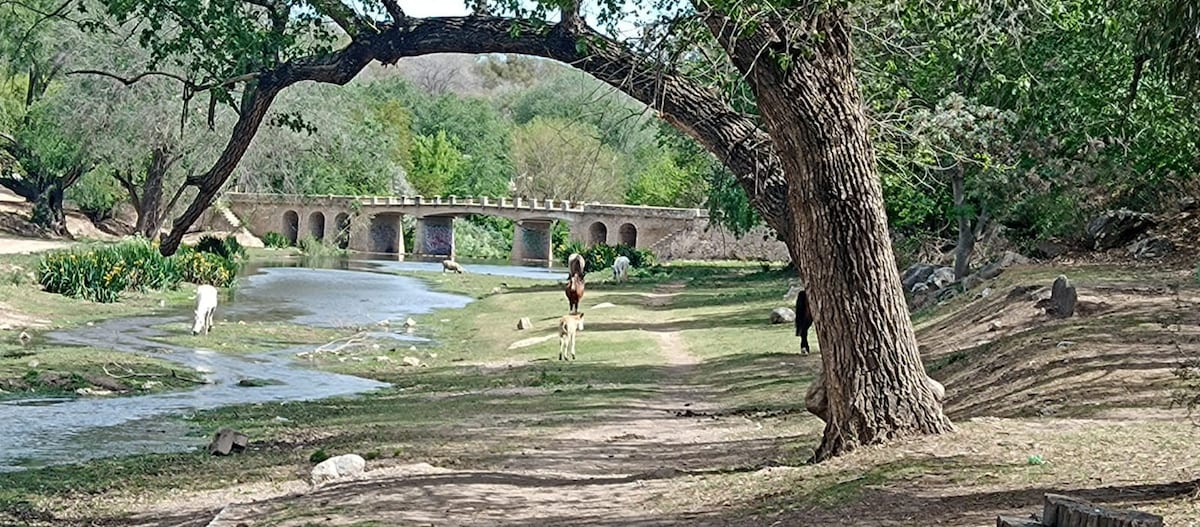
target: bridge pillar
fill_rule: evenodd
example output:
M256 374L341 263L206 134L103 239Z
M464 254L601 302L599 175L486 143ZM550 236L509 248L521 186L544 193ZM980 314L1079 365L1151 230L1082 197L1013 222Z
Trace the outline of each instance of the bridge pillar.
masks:
M405 250L403 234L402 216L398 214L378 214L370 217L369 221L363 222L351 222L348 246L349 250L353 251L380 254L387 254L396 256L397 260L403 261Z
M515 222L512 254L511 261L514 265L532 265L548 267L552 267L553 259L552 248L551 221L543 220L525 220Z
M454 259L456 253L454 243L453 217L424 217L417 220L413 253L425 257L434 257Z

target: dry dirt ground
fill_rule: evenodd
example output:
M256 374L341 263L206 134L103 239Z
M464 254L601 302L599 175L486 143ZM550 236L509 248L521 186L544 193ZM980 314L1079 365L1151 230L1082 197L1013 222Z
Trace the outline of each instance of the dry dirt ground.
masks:
M1182 410L1168 410L1174 367L1200 350L1200 292L1185 272L1148 271L1129 279L1076 269L1082 300L1080 317L1052 321L1033 305L1058 270L1012 270L990 285L986 298L975 292L957 299L917 324L928 369L947 386L946 410L957 422L956 433L865 449L816 466L802 464L820 434L820 422L797 408L803 386L779 394L792 405L769 401L733 410L733 370L705 370L706 357L696 352L695 320L670 320L672 304L684 289L676 283L639 296L644 308L667 314L665 322L643 326L655 340L666 374L661 384L624 406L545 426L514 426L487 415L464 419L455 431L461 444L446 446L475 461L456 467L371 462L365 478L312 489L295 477L204 492L177 491L165 499L114 504L115 509L140 511L113 524L146 526L467 525L705 526L810 525L991 525L998 514L1026 515L1039 510L1043 492L1060 492L1114 507L1129 507L1165 515L1169 526L1200 526L1198 432ZM775 354L747 366L777 368L760 377L744 377L766 386L784 372L810 373L818 367L818 355Z

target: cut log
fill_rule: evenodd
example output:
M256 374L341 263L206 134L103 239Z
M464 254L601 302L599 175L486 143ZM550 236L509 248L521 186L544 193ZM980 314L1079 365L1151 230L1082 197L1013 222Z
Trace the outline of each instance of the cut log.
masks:
M1104 509L1086 501L1056 494L1045 494L1042 523L1047 527L1161 527L1165 524L1161 516L1135 511L1121 511Z
M1020 518L1008 516L998 516L996 527L1044 527L1042 523L1033 518Z

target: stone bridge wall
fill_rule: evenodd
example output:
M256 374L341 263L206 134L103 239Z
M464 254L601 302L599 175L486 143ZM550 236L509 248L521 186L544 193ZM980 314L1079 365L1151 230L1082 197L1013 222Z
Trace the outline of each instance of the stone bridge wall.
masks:
M449 221L454 217L474 214L504 217L515 221L513 262L549 264L549 231L552 221L566 221L569 226L571 239L585 243L624 243L653 251L661 260L684 259L758 259L787 260L787 252L782 243L763 239L764 231L754 231L739 239L723 229L710 227L706 212L702 210L574 203L556 200L516 200L508 198L460 198L304 196L229 193L225 197L230 209L254 235L261 237L268 232L278 232L293 241L309 236L356 251L393 254L411 253L430 257L454 257L454 243ZM404 215L418 218L414 247L405 247L400 219ZM217 223L220 215L211 215L212 221Z

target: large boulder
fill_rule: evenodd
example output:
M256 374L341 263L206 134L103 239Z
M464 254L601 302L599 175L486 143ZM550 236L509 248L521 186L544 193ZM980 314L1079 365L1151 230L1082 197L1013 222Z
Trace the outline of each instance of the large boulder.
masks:
M931 289L942 289L955 282L954 270L949 267L939 267L933 271L926 281L930 288Z
M1067 252L1068 248L1066 245L1053 241L1047 240L1038 243L1035 248L1033 255L1040 258L1053 259Z
M781 324L794 322L796 317L794 310L786 307L781 307L773 309L770 315L770 320L772 324Z
M1022 255L1011 251L1006 251L999 259L986 265L977 273L980 278L987 280L994 278L1003 272L1003 270L1014 265L1021 265L1029 263L1029 259Z
M347 454L333 457L325 460L318 464L312 469L310 477L313 485L320 485L331 481L359 477L365 472L366 461L361 456L354 454Z
M518 320L517 329L520 330L526 330L532 328L532 323L529 317L523 317Z
M1086 225L1086 235L1088 244L1095 250L1105 250L1126 245L1157 224L1151 214L1134 212L1127 209L1107 211L1093 219Z
M902 272L902 284L905 291L913 291L917 285L925 283L937 268L935 265L924 263L918 263L910 266Z
M1175 247L1172 241L1165 238L1156 236L1140 239L1129 247L1129 251L1132 257L1136 259L1149 259L1160 258L1174 251Z

